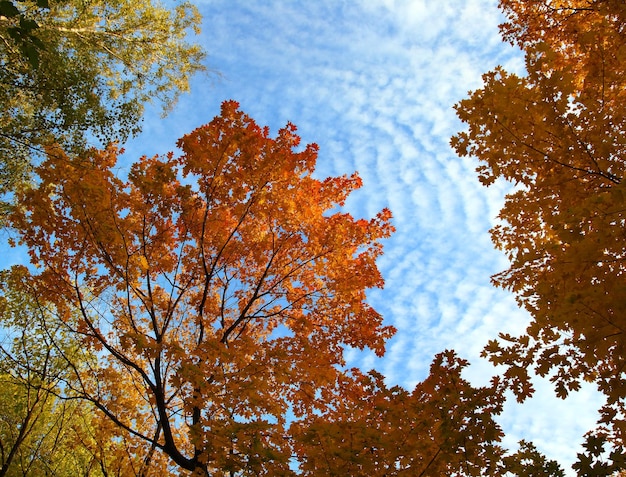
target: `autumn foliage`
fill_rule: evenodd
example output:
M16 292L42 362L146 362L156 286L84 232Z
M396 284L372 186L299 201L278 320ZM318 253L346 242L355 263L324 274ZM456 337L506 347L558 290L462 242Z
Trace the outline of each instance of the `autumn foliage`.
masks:
M434 476L448 475L471 476L501 476L509 469L503 458L504 450L497 444L504 435L494 419L501 412L504 401L504 386L496 379L487 387L474 387L460 375L468 363L456 356L454 352L448 351L436 355L430 369L430 375L411 392L398 386L387 388L383 376L374 371L364 376L353 369L354 377L340 381L343 398L337 400L329 410L320 415L310 415L305 419L292 425L297 437L295 451L305 475L316 476L330 475L337 476L347 475L363 477L374 476L415 475Z
M503 434L492 417L501 411L504 387L497 379L488 387L474 388L460 376L467 363L448 351L436 357L430 376L411 393L400 388L387 388L380 374L345 369L343 353L346 348L368 348L382 356L385 342L394 331L366 301L366 289L384 285L375 261L382 251L381 242L393 232L387 209L372 219L355 219L340 209L351 192L362 184L357 175L319 180L313 176L318 148L313 144L301 147L293 125L288 124L273 138L239 109L236 102L224 102L220 116L179 140L182 155L144 157L131 166L126 180L115 175L119 152L114 146L75 157L53 147L38 170L39 184L18 194L19 204L11 219L39 272L32 274L24 266L13 269L22 294L36 297L49 322L56 320L85 352L81 359L67 358L71 376L64 379L64 397L86 401L98 411L89 426L88 454L121 475L163 475L173 469L186 475L497 475L503 451L497 444Z
M505 335L489 344L486 351L493 362L508 365L507 375L521 400L532 393L529 369L551 378L560 397L579 388L581 381L595 382L607 398L596 439L601 443L587 442L589 454L577 465L582 475L602 475L594 459L605 453L596 449L607 439L617 450L612 459L619 469L626 428L624 411L626 347L625 214L626 209L624 132L626 128L626 4L617 0L589 1L501 0L508 21L501 27L506 39L523 49L526 56L526 74L522 76L498 68L484 76L484 86L456 105L459 117L469 128L452 139L458 154L478 157L480 179L486 186L501 178L516 184L499 215L503 222L491 231L495 245L506 253L512 265L493 279L497 285L512 290L533 318L525 334L519 337Z

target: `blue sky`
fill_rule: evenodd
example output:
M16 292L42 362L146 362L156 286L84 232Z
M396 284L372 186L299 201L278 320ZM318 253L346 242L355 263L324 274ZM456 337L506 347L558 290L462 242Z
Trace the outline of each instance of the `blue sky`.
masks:
M192 90L166 119L161 119L157 108L147 113L142 134L126 146L128 160L172 150L178 138L217 115L221 101L232 98L261 125L269 125L274 132L289 120L297 125L304 142L316 142L321 146L317 173L321 177L359 172L365 186L352 196L345 207L356 216L370 217L385 206L392 210L397 233L385 243L385 254L379 262L387 286L368 295L371 302L399 332L388 344L386 357L379 359L368 353L350 353L350 364L381 371L391 383L411 388L425 377L434 354L450 347L472 363L467 375L476 384L486 383L496 370L478 356L484 345L500 331L517 333L523 330L529 318L518 309L510 293L492 288L489 276L507 267L506 259L494 249L488 236L508 186L499 183L488 189L478 184L472 160L457 158L449 146L449 137L461 128L451 106L481 85L481 74L500 64L513 71L523 71L523 55L500 40L497 26L501 19L495 0L429 0L298 1L206 0L197 2L205 21L200 41L209 53L208 65L220 74L195 77ZM549 383L537 380L538 396L521 406L512 401L500 420L507 434L506 444L513 446L520 439L532 440L549 458L558 459L567 470L580 450L581 435L593 426L600 400L589 386L565 402L554 397Z

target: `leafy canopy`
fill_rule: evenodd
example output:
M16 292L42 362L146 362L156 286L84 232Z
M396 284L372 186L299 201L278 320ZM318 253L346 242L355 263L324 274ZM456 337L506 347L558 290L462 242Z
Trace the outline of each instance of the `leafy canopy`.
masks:
M492 278L497 285L512 290L533 319L523 337L501 336L501 340L491 342L485 351L495 363L508 365L507 375L521 399L532 393L528 368L551 378L561 398L580 387L581 381L595 382L608 399L602 411L600 435L612 441L620 455L624 444L626 383L624 371L626 360L626 239L623 231L626 224L625 162L626 98L626 4L615 0L591 1L501 0L508 21L501 27L505 38L521 47L526 55L526 76L519 76L498 68L484 75L484 86L456 105L459 118L469 126L451 140L458 153L478 157L480 181L488 185L501 178L518 185L507 197L499 216L503 223L492 230L493 243L507 254L511 267Z
M23 285L30 275L23 266L0 273L0 322L1 326L0 355L0 477L52 475L59 476L91 475L89 469L95 467L94 459L80 443L90 434L87 424L94 409L73 400L66 401L59 398L63 393L64 384L72 375L68 362L69 357L75 366L81 366L83 356L76 348L76 343L65 331L65 326L53 317L42 302L28 292Z
M189 90L189 76L203 69L204 54L199 46L187 42L186 36L189 31L199 32L200 17L195 7L188 3L180 3L170 10L150 0L122 0L113 2L106 0L68 0L49 2L42 0L1 0L0 6L0 193L11 192L18 183L28 176L30 162L39 157L43 146L58 142L64 149L76 152L84 148L90 138L105 143L115 140L122 141L138 131L144 106L147 101L157 98L168 110L180 93Z

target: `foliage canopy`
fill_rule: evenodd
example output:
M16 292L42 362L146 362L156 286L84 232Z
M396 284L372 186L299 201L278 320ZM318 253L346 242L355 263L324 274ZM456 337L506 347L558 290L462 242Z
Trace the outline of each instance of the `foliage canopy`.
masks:
M595 382L607 398L596 438L613 442L615 468L621 468L626 425L624 412L626 347L626 244L625 143L626 119L626 4L615 0L590 1L501 0L501 6L508 18L502 29L505 38L522 48L526 55L526 76L520 76L498 68L484 75L484 86L456 105L459 117L470 127L451 140L458 153L479 158L479 178L486 186L501 178L517 184L516 191L508 195L499 216L503 223L492 230L493 241L510 258L511 267L492 278L497 285L512 290L533 318L524 336L516 337L505 335L489 344L485 351L495 363L508 365L507 377L512 381L520 400L532 393L528 369L551 378L560 397L579 388L581 381ZM590 460L578 463L581 474L592 471Z
M85 0L63 0L49 3L45 0L1 0L0 5L0 159L0 193L12 192L15 186L27 176L34 158L40 157L44 146L58 142L65 150L76 152L83 149L91 139L105 144L111 141L122 141L139 130L144 104L151 99L158 99L167 109L171 107L179 93L188 90L190 75L203 69L204 54L200 47L186 42L186 35L190 30L198 33L200 18L196 8L188 3L180 3L170 10L150 0Z

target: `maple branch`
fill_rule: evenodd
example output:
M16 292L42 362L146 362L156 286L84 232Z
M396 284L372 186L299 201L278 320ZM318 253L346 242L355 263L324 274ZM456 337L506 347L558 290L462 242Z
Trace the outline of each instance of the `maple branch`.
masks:
M567 11L571 12L569 16L571 17L581 12L595 12L598 10L590 7L555 7L551 5L546 6L553 12L567 12Z
M154 442L150 437L145 435L138 431L133 427L121 421L119 417L108 409L105 404L102 403L98 397L91 396L90 394L84 394L77 398L90 402L97 408L101 411L116 425L122 429L126 431L132 435L141 439L148 442ZM156 445L160 448L162 448L161 444L157 443Z
M220 341L225 344L227 344L229 335L245 320L248 318L247 313L257 299L258 299L260 290L268 275L274 260L278 252L274 250L260 277L255 287L253 294L241 311L239 316L224 332Z
M154 437L152 438L150 448L144 459L141 467L138 473L138 477L147 477L150 472L150 465L153 458L155 452L158 447L158 443L161 432L162 426L160 421L157 421L157 427L155 431Z
M145 273L145 277L147 289L147 296L149 305L146 307L151 320L153 330L155 335L155 339L157 343L161 343L165 329L160 330L154 307L154 300L149 265ZM144 257L148 257L146 241L146 215L143 213L142 220L142 228L141 239L142 243L141 245Z
M437 451L430 460L426 467L425 467L419 475L418 477L423 477L428 469L434 462L440 453L442 449L441 450L441 446L438 446L438 450Z
M191 276L188 279L186 284L177 286L176 283L176 278L178 275L179 270L182 264L183 255L183 251L187 241L186 239L180 239L178 258L174 272L174 277L171 281L167 273L161 274L173 289L168 295L168 310L164 322L164 327L169 327L170 322L174 319L174 313L180 303L189 289L190 289L195 277ZM179 292L174 300L171 299L174 294L174 290L179 290ZM184 235L187 236L187 230Z
M626 329L616 323L607 316L599 311L593 308L587 303L584 301L580 304L594 315L598 316L602 320L606 322L610 326L620 331L619 332L607 335L607 337L622 334L626 332Z
M75 288L75 295L78 301L79 309L85 323L91 332L91 336L98 340L109 353L122 364L135 371L143 378L145 382L154 392L155 390L155 383L152 382L143 368L113 346L108 341L101 333L99 329L95 326L86 309L78 283L78 279L76 277Z
M606 179L607 179L615 184L619 184L621 182L620 178L609 172L602 171L596 158L592 155L587 143L583 142L579 135L575 130L573 125L570 121L566 121L567 126L570 131L575 138L577 143L579 147L589 158L593 163L597 170L596 174Z
M549 154L539 149L532 144L525 141L516 134L512 130L496 117L495 121L519 143L542 157L542 158L547 159L563 167L590 175L599 176L616 184L620 183L620 179L610 173L606 173L600 170L594 171L571 165L554 158L553 154ZM589 154L588 150L586 154Z
M241 226L248 215L254 202L254 195L246 202L246 207L238 222L222 245L213 259L209 268L207 265L207 259L205 249L205 243L206 229L209 215L208 198L205 208L201 231L201 235L202 239L200 245L200 249L202 264L205 275L203 294L200 303L198 312L199 316L200 334L197 344L199 345L202 343L204 335L204 305L208 296L209 289L211 282L216 270L217 265L227 246L238 231Z

